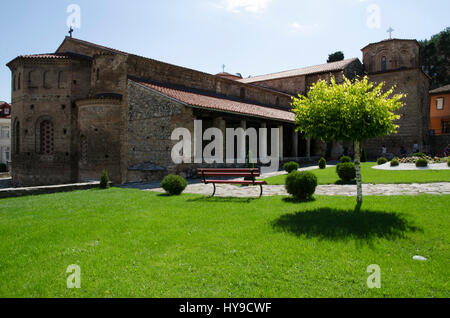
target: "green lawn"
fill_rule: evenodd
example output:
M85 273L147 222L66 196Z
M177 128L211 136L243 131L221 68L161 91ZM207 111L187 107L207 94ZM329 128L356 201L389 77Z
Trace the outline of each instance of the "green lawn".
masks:
M448 196L366 197L360 213L354 212L355 198L341 197L317 197L313 202L295 203L284 197L265 197L261 199L235 199L213 198L185 194L177 198L136 190L114 188L109 190L93 190L0 200L0 297L450 297L448 281L450 268ZM77 263L81 268L81 289L66 289L66 267ZM372 264L381 266L382 289L368 289L366 268ZM426 262L412 261L414 254L429 258Z
M362 163L361 166L363 183L382 184L399 184L420 183L443 182L450 182L450 170L436 170L414 171L393 171L372 169L372 167L376 166L376 163ZM331 167L323 170L318 169L312 171L318 178L318 183L323 185L328 184L334 184L340 180L336 172L336 167ZM265 179L269 184L276 185L284 185L285 183L286 175L281 175L273 177Z

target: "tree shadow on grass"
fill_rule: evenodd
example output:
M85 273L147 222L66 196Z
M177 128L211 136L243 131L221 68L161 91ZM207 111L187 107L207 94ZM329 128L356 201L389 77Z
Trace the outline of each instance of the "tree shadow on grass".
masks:
M406 233L411 232L422 231L423 230L411 224L401 214L381 211L374 211L361 209L360 211L328 208L319 208L314 210L298 212L291 214L283 215L273 222L273 226L275 230L293 233L298 236L304 236L308 238L317 238L325 240L342 240L355 239L369 242L377 238L392 240L406 237Z
M282 200L287 203L292 203L296 204L303 203L307 203L316 201L317 200L313 197L308 199L297 199L293 197L289 196L290 197L284 197Z
M200 196L202 197L192 198L187 200L187 202L201 202L222 203L250 203L256 200L259 200L259 198L249 198L229 197L214 197Z

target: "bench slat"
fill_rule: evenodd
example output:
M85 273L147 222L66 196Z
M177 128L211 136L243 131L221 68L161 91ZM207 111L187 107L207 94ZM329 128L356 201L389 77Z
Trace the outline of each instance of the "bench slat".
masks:
M231 172L224 173L214 172L210 172L206 173L205 171L204 176L211 177L250 177L255 176L253 177L258 177L261 175L258 173L252 173L254 174L241 172L229 173ZM200 173L198 176L201 177L204 175Z
M199 173L203 172L201 171L208 172L253 172L259 172L259 169L257 168L229 168L231 169L224 168L218 169L220 168L198 168L197 171Z
M253 181L249 181L243 180L242 181L236 180L206 180L206 183L226 184L248 184L263 185L267 185L267 182L265 181L255 181L253 184Z

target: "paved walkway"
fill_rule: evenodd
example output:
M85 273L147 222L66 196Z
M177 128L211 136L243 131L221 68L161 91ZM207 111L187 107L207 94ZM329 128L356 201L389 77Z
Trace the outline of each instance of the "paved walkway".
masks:
M408 184L363 184L363 195L393 196L397 195L444 194L450 195L450 183L442 182L444 183ZM223 197L259 197L260 191L259 186L240 186L225 184L218 184L216 187L216 196ZM338 196L356 196L356 185L319 185L316 190L315 195ZM211 195L213 191L213 184L204 185L198 180L190 180L188 186L184 192L194 194ZM263 196L274 196L279 195L284 196L289 195L286 191L284 185L264 185L263 190ZM159 183L152 183L150 184L130 184L122 187L137 188L143 190L157 192L166 192L159 187ZM283 171L279 171L273 173L262 175L261 178L266 178L287 173ZM319 168L313 164L312 166L299 169L301 171L313 170ZM326 167L334 167L334 163Z
M383 195L387 196L400 195L439 194L446 194L450 195L450 183L429 183L427 184L363 184L363 191L364 195ZM258 197L260 191L259 186L253 187L241 187L225 184L216 185L216 196L225 197ZM315 195L340 196L356 196L356 185L319 185L316 190ZM211 195L213 190L213 184L206 185L199 183L189 185L184 192L189 193L207 195ZM288 195L283 185L264 185L264 196ZM158 192L165 192L160 188L153 188L144 190Z

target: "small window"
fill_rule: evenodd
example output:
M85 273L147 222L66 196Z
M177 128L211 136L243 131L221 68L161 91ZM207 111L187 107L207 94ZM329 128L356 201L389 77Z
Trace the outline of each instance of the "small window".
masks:
M442 133L445 134L449 134L450 132L450 121L442 121Z
M0 137L9 139L10 135L10 132L9 127L2 127L0 133Z
M10 159L10 152L8 151L6 152L5 153L5 157L6 161L9 161Z
M20 122L17 122L15 126L15 153L18 154L20 153L20 138L21 140L20 131Z
M4 113L5 115L9 115L10 113L10 109L8 108L4 108Z
M46 120L41 123L40 129L41 128L40 132L41 136L41 153L47 155L53 154L54 150L54 130L52 122L48 120Z
M12 82L13 86L13 91L16 91L16 77L14 74L13 79L13 84Z
M241 100L245 100L245 88L241 88L240 92L240 96Z
M436 101L436 109L439 110L443 110L444 106L444 99L443 97L441 98L437 98Z
M87 149L88 143L87 145L87 140L86 136L82 135L80 139L81 160L83 163L87 163Z
M17 89L20 90L21 88L21 74L20 72L18 76Z
M387 61L385 56L383 56L382 59L382 71L386 71L387 67Z
M96 73L96 80L99 81L100 77L100 72L99 68L97 68Z

